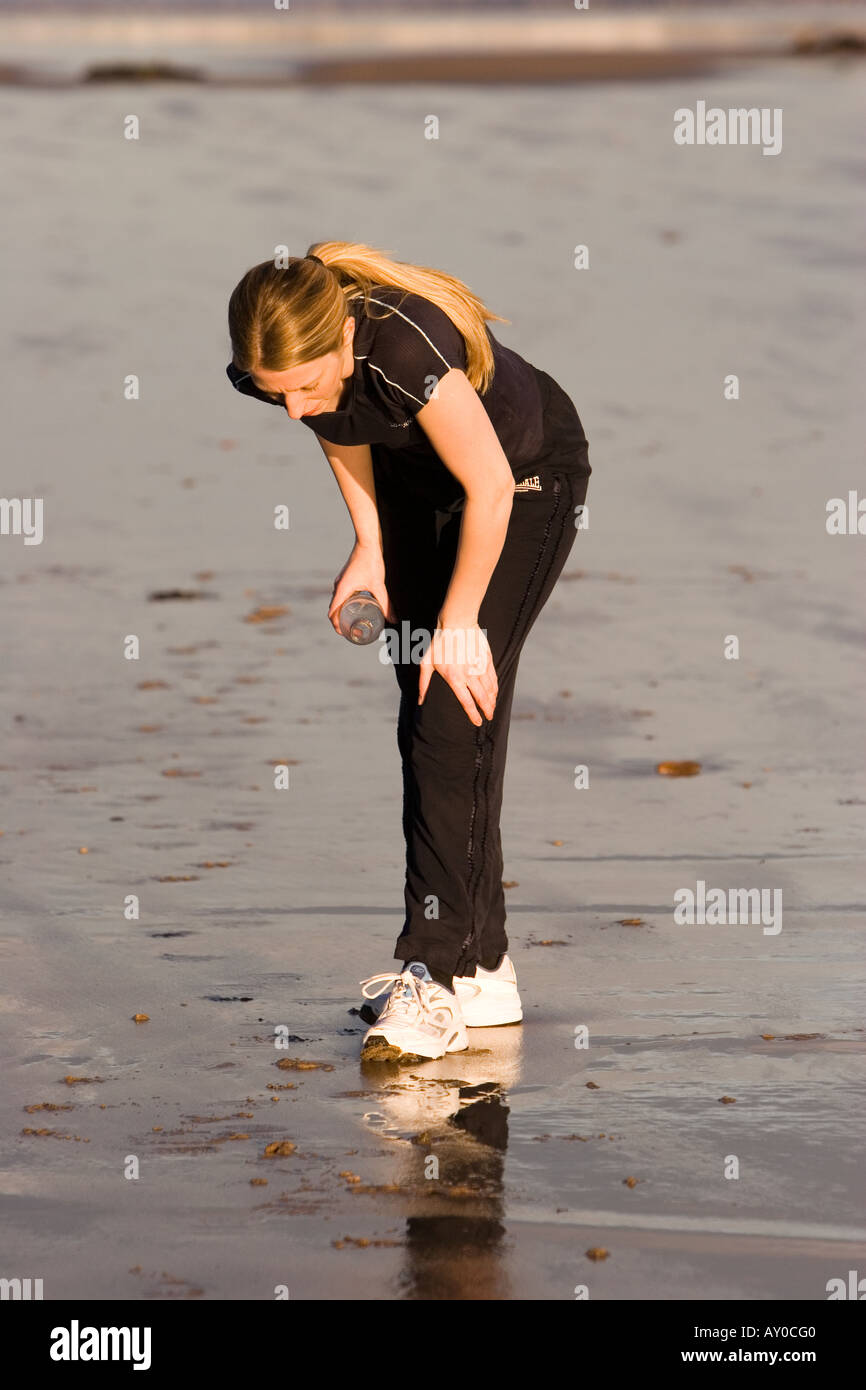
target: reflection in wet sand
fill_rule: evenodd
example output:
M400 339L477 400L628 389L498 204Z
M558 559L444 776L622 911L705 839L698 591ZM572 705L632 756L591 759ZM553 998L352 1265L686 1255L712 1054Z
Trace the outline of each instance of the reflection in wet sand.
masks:
M472 1029L473 1045L467 1053L454 1054L408 1077L393 1066L385 1078L382 1068L364 1067L365 1076L372 1081L379 1075L383 1086L376 1108L365 1113L364 1125L400 1146L399 1164L394 1181L407 1191L405 1255L398 1281L402 1297L429 1300L500 1300L512 1297L507 1258L509 1252L504 1215L504 1169L508 1138L508 1088L519 1080L523 1028ZM446 1076L430 1075L431 1070L451 1072Z

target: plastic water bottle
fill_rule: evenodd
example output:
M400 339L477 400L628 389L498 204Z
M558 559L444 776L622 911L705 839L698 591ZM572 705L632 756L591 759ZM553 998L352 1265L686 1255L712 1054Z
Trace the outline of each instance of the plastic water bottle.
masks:
M342 635L355 644L365 645L377 640L385 625L385 619L382 609L369 591L355 591L344 601L339 610L339 625Z

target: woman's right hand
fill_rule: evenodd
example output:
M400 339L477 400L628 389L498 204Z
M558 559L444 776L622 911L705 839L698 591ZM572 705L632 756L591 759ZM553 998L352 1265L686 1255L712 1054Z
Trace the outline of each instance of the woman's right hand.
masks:
M367 590L372 594L381 608L388 622L396 622L396 616L393 611L385 583L385 567L381 549L377 546L366 546L356 542L346 564L335 579L328 617L335 631L340 634L339 609L350 595L359 590Z

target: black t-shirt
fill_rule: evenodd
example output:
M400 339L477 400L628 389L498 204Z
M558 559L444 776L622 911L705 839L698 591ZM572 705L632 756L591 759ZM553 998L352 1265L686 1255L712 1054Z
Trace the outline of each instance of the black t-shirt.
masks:
M302 422L328 443L367 444L395 481L402 476L407 486L441 505L452 505L463 497L463 487L444 465L415 417L430 398L436 383L453 367L467 370L467 356L464 338L445 312L427 298L400 289L374 287L367 314L361 293L347 300L347 311L356 319L353 346L355 365L344 408L303 417ZM542 454L544 441L543 396L538 370L514 351L499 343L487 328L496 366L489 390L479 395L514 473ZM237 390L283 409L283 403L256 389L248 374L229 364L227 374Z

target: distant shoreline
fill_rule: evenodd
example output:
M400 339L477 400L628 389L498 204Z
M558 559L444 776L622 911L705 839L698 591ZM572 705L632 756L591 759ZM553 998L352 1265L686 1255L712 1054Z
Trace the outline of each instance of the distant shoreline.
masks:
M100 81L187 81L250 86L361 82L510 82L644 80L703 74L742 60L866 52L866 6L803 4L789 8L629 10L613 14L543 9L484 11L320 11L316 12L176 11L0 11L0 84L60 87Z

